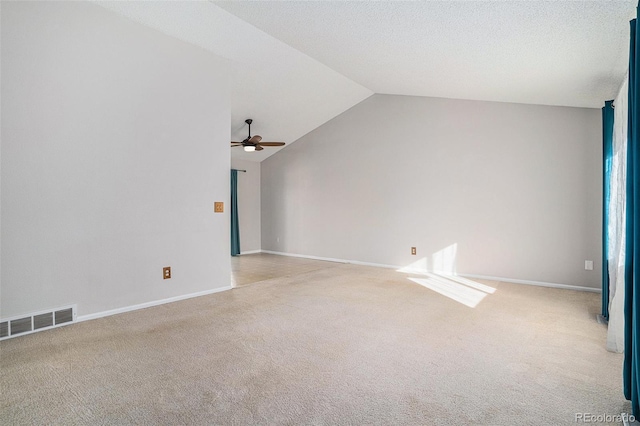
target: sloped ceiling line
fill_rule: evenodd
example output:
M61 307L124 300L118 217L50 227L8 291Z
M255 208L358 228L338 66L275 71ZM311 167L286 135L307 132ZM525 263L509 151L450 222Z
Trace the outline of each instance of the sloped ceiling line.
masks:
M245 118L253 118L252 133L289 144L375 93L596 108L601 107L603 100L614 97L626 71L628 60L628 21L635 16L635 1L548 2L530 1L482 2L234 1L152 2L97 2L102 6L164 33L201 47L230 61L235 79L232 91L231 120L232 140L243 140L247 133ZM232 150L233 157L260 162L282 148L268 148L260 152L246 153L239 149Z

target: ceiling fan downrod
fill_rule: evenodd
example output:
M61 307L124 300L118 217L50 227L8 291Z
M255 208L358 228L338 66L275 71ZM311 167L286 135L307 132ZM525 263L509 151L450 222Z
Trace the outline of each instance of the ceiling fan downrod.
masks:
M249 135L248 139L252 138L251 137L251 133L250 129L252 122L252 118L251 120L250 118L245 120L245 123L247 123L249 127Z

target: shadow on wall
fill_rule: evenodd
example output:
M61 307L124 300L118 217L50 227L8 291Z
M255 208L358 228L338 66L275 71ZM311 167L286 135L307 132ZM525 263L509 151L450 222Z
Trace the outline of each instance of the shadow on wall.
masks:
M409 277L408 280L427 288L469 307L474 308L489 294L493 294L496 290L495 288L461 277L456 274L456 266L457 242L433 254L430 263L427 256L396 271L399 272L416 275L421 275L421 278Z

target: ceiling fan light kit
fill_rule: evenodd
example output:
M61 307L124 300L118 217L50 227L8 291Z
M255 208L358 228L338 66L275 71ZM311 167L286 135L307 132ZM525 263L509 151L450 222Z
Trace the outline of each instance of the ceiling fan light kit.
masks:
M246 119L244 123L247 123L249 127L249 133L248 137L241 142L231 142L231 147L242 146L245 152L249 152L260 151L264 149L263 147L266 146L273 147L286 145L284 142L262 142L262 137L258 135L251 136L250 127L252 123L253 119Z

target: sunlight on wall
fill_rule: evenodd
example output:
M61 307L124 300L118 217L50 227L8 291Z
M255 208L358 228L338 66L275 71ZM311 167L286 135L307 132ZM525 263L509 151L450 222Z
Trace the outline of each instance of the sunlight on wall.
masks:
M445 274L455 274L456 259L457 251L457 243L455 243L437 252L432 255L432 271Z
M423 276L419 278L413 277L407 278L411 281L465 305L472 308L476 307L488 294L492 294L497 290L487 285L470 280L456 275L457 242L431 255L431 267L429 267L429 262L426 257L422 258L396 271L409 274L415 274Z

